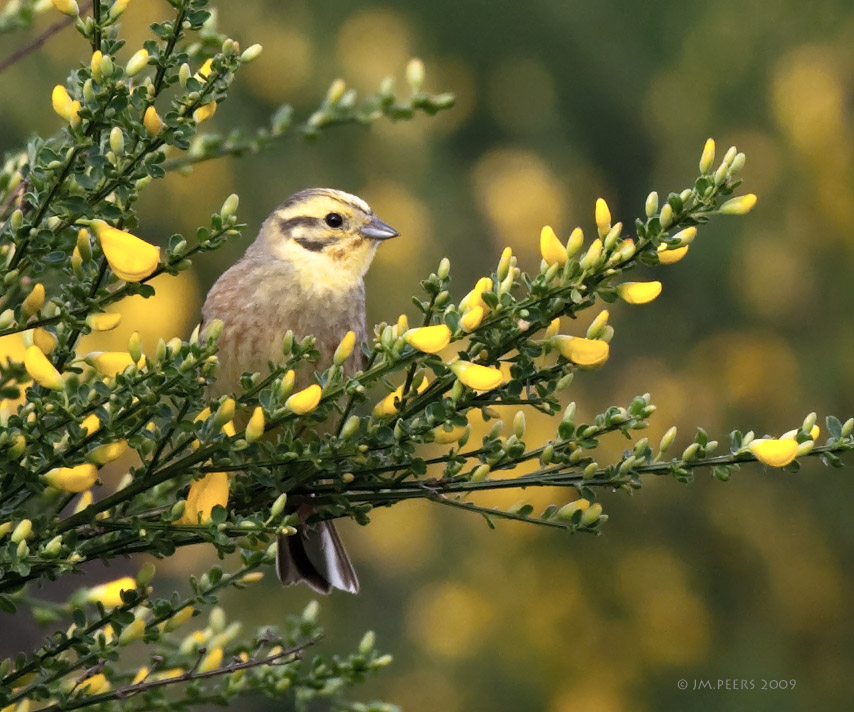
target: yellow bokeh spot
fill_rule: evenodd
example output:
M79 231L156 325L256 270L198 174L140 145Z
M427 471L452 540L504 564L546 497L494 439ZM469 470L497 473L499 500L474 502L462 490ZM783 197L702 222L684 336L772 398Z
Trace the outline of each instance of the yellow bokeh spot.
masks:
M431 561L435 556L438 543L434 510L424 502L408 501L392 507L374 511L371 516L371 526L359 528L358 537L353 537L353 548L358 558L370 561L372 566L388 574L404 577L412 575ZM408 536L402 537L397 535L404 527Z
M412 55L412 33L408 22L403 15L393 9L376 7L356 11L345 20L338 32L335 45L340 66L346 67L348 80L361 92L375 90L387 74L395 68L404 68Z
M538 260L540 255L536 239L531 239L543 223L559 226L564 223L569 208L564 186L543 159L530 151L508 147L491 150L480 158L473 169L473 178L476 197L481 210L489 219L495 230L494 240L498 248L508 244L522 260Z
M449 582L422 588L411 601L407 615L407 626L411 639L430 654L458 660L472 657L485 643L488 631L494 619L494 609L489 600L485 598L480 590L457 582Z

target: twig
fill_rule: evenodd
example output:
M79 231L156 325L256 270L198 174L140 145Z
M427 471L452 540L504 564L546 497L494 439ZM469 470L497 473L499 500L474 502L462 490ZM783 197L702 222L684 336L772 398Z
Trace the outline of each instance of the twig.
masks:
M73 24L75 18L69 17L64 17L50 26L30 43L12 53L4 60L0 64L0 73L1 73L40 47L53 36L69 25ZM89 0L81 9L81 14L85 13L93 5L93 0Z

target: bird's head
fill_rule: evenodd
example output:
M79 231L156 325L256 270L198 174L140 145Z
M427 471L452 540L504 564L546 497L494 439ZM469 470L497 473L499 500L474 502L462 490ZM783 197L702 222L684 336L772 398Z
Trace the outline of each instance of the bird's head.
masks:
M259 236L268 252L275 258L289 263L297 276L309 286L322 290L347 288L358 282L368 269L380 242L398 235L398 231L374 215L370 207L360 198L342 191L323 188L313 188L298 192L283 202L267 219Z

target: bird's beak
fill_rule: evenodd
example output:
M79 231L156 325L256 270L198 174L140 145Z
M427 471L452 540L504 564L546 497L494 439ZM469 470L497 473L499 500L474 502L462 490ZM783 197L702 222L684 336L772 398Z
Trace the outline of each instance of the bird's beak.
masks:
M362 235L375 240L386 240L398 236L400 233L394 228L375 216L372 216L369 222L363 226L360 231Z

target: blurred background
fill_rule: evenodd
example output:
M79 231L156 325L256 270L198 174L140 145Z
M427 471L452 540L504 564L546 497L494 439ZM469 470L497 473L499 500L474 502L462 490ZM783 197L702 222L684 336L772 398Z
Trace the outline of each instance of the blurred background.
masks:
M658 408L648 434L654 443L671 424L680 426L683 447L698 424L722 442L732 427L776 435L798 426L807 412L852 416L854 332L854 8L848 0L762 3L649 0L645 2L388 2L366 3L251 0L220 4L220 27L244 46L260 41L265 53L243 71L210 126L220 131L265 124L277 105L290 101L306 117L338 76L365 95L395 73L404 92L403 67L413 55L426 61L428 90L456 92L457 106L435 118L334 130L312 146L294 137L265 155L215 161L152 185L141 202L139 235L162 244L172 232L193 233L231 192L239 192L246 235L175 279L159 279L156 298L126 300L121 329L86 342L83 349L125 348L130 330L140 329L149 348L159 336L189 335L208 286L243 252L263 218L286 196L303 187L327 184L359 194L403 236L383 246L367 279L371 322L413 313L410 297L444 254L452 260L456 300L512 246L525 268L537 269L539 228L548 222L565 238L576 224L592 231L594 200L605 196L616 219L632 226L650 189L665 193L691 186L705 138L716 137L719 158L732 143L748 155L742 192L757 192L760 201L748 218L719 218L701 231L686 260L655 272L665 293L650 307L613 306L616 334L607 368L576 378L567 396L579 403L579 421L648 390ZM852 472L809 464L797 476L753 465L720 484L703 471L690 487L658 478L633 496L605 493L601 501L610 518L601 537L571 536L508 522L490 531L480 518L416 502L376 511L370 527L343 526L363 583L360 596L334 595L323 603L327 650L353 648L368 627L396 662L364 692L414 710L542 710L553 712L744 709L785 711L850 709L854 696ZM60 128L49 104L50 88L89 53L79 38L68 30L0 77L0 150L12 150L32 135ZM280 590L271 573L263 583L227 600L228 609L253 626L277 622L311 598L305 589ZM147 24L171 15L166 1L133 2L125 17L128 56L151 36ZM162 595L202 567L207 551L194 551L158 565ZM680 691L679 679L754 680L749 691ZM529 443L551 438L556 423L530 418ZM528 492L532 503L566 502L565 492ZM796 681L793 691L762 690L762 679ZM598 459L618 455L626 441L613 441ZM515 492L491 499L506 506L524 495ZM257 701L257 710L280 708L275 701ZM578 334L585 324L563 326Z

